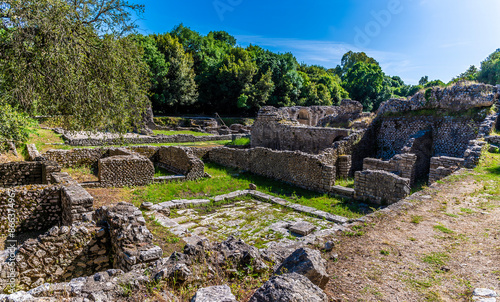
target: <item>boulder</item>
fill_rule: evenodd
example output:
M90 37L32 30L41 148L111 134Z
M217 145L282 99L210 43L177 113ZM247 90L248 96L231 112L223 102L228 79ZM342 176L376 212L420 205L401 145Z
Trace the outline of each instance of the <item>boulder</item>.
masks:
M329 280L329 276L326 272L326 261L321 256L319 251L306 248L299 248L288 257L284 261L278 268L275 273L277 274L294 273L300 274L306 277L314 284L318 286L322 289L324 289Z
M231 292L231 289L226 284L221 286L214 286L203 288L197 291L197 292L192 299L191 302L235 302L237 301L235 297Z
M274 276L255 292L253 296L250 298L249 302L327 302L328 298L324 292L307 278L296 273L291 273L282 275Z

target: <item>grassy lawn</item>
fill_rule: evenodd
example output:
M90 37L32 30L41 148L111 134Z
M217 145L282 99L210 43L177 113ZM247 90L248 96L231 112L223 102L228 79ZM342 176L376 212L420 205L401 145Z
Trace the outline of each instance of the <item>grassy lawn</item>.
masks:
M134 190L135 197L134 202L137 206L146 201L154 203L158 203L175 199L188 199L212 197L218 195L225 194L233 191L247 189L250 183L256 184L259 191L275 196L281 197L293 202L312 207L330 213L350 218L357 218L363 216L358 208L356 203L352 203L347 200L343 200L331 197L326 194L317 193L299 188L266 178L248 173L241 173L236 169L226 168L209 162L205 167L205 171L210 174L212 178L186 182L177 182L165 184L154 184Z
M336 185L349 188L354 188L354 178L338 178L337 180L336 178L335 185Z
M56 134L54 131L50 130L42 129L38 128L34 129L34 133L30 134L29 140L28 140L27 144L34 144L39 152L43 153L48 150L56 148L59 149L70 149L72 146L62 145L57 144L64 144L64 140L60 134Z
M180 134L198 136L210 136L213 134L192 131L185 130L179 131L161 130L153 130L153 133L156 135L178 135Z

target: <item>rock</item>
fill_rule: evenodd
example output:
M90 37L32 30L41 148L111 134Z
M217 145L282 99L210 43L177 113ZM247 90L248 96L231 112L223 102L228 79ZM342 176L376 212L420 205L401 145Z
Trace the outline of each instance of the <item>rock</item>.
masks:
M329 252L332 250L333 250L334 246L335 246L335 242L331 240L329 241L327 241L324 246L324 251Z
M151 202L145 202L141 204L141 209L150 210L153 206L154 204Z
M315 285L307 278L296 273L291 273L282 275L274 276L255 292L253 296L250 298L249 302L327 302L328 298L324 292L319 287Z
M484 288L475 288L473 292L473 296L491 297L496 297L498 296L496 292L492 290Z
M251 183L250 185L249 183L249 190L257 190L257 186L255 184Z
M491 145L488 150L488 152L493 153L499 153L499 147Z
M305 236L313 232L316 228L314 225L308 222L302 221L296 223L291 225L289 229L290 229L290 231L300 235Z
M326 261L321 256L319 251L306 248L299 248L288 257L284 261L278 268L275 273L277 274L292 273L297 273L306 276L313 283L323 289L325 288L329 280L329 276L326 272Z
M170 273L170 277L173 278L174 278L178 281L184 282L187 281L192 274L191 270L188 268L186 264L182 263L179 263L175 265L172 272Z
M197 292L192 299L191 302L236 302L235 296L231 293L231 289L226 284L221 286L214 286L203 288L197 291Z
M19 291L9 295L3 295L5 294L0 295L0 301L11 302L32 302L37 301L37 298L35 298L30 294L23 291Z

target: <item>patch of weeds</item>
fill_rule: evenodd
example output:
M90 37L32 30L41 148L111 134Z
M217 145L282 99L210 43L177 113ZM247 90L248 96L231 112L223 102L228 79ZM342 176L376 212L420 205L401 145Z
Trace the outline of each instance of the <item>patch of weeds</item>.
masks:
M380 250L380 254L386 256L390 255L390 252L386 250Z
M471 214L476 213L472 210L467 208L460 208L460 211L467 214Z
M439 224L440 225L437 225L433 226L434 229L442 232L448 234L453 234L454 232L453 230L449 229L444 226Z
M459 218L459 216L455 214L447 213L444 214L450 217L457 218Z
M417 241L417 239L413 237L409 237L408 240L413 241Z
M426 254L422 259L422 261L431 265L436 266L444 266L449 259L449 255L447 253L439 252L433 252L429 254Z
M411 223L418 224L422 221L423 221L423 216L416 215L412 215L411 219Z

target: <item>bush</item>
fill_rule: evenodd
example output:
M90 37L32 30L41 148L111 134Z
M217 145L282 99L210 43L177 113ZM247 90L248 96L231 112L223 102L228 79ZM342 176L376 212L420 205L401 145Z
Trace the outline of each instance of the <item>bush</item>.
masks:
M0 105L0 142L13 141L17 144L28 141L29 134L33 132L31 129L35 126L36 122L30 118L24 113L18 111L14 108L7 104L3 104L5 105Z

